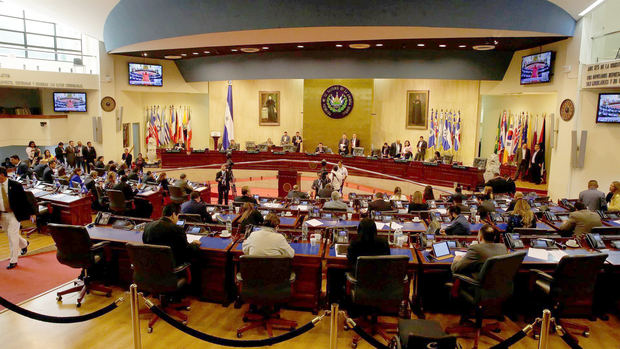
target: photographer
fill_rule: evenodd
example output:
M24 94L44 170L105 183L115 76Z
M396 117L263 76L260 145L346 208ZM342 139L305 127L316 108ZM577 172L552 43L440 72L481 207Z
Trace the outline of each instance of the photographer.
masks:
M233 179L232 174L232 166L229 164L223 164L220 171L217 172L216 176L216 180L218 184L218 204L222 204L223 201L228 206L228 191L229 193L231 183Z

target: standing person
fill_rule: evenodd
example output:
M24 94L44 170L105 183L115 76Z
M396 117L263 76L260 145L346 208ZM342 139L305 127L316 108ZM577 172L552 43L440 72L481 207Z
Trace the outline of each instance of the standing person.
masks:
M397 139L396 142L392 143L391 147L390 148L390 156L393 158L400 158L402 153L402 145L400 141L400 140Z
M579 199L589 210L594 211L600 210L606 206L606 201L604 193L598 190L598 182L595 180L590 180L588 183L588 189L583 191L579 193Z
M427 149L427 142L425 141L423 136L420 136L419 140L416 146L417 152L414 159L416 161L424 161L425 157L425 153Z
M347 138L346 134L343 134L338 144L338 153L341 155L347 155L349 152L349 141Z
M66 156L65 158L66 152L64 148L64 144L63 142L59 142L58 145L59 146L55 148L55 154L56 160L60 162L62 165L66 164Z
M142 153L138 153L138 155L135 162L135 166L138 172L143 172L144 167L146 163L144 158L143 157Z
M524 143L520 151L517 151L516 164L518 168L513 180L516 181L518 180L520 175L523 180L526 177L530 162L531 154L527 144Z
M536 184L540 184L541 182L542 171L542 167L545 161L544 157L544 153L541 149L539 144L536 144L531 159L531 165L530 170L532 182Z
M358 140L356 133L352 134L352 137L350 141L350 146L352 152L354 148L359 147L360 147L360 143L359 138Z
M287 131L284 131L284 133L282 137L281 138L281 145L291 144L291 138L288 134Z
M125 147L124 152L122 155L122 160L124 161L128 168L131 168L133 158L131 153L130 153L128 148L126 148Z
M220 171L217 172L216 177L216 181L218 184L218 203L220 206L223 202L228 206L228 194L230 187L230 173L227 168L226 164L223 164Z
M27 147L26 148L26 152L28 159L30 162L30 164L33 164L36 157L40 156L40 150L36 145L34 141L30 141Z
M327 183L324 176L322 171L318 171L320 172L317 172L317 179L314 180L311 187L315 192L315 198L319 198L319 191L322 190Z
M293 143L296 147L296 152L300 152L301 150L301 144L303 141L301 135L300 137L300 132L296 132L296 134L293 138Z
M76 166L76 162L75 145L73 141L69 141L69 145L65 148L66 157L66 161L67 165L73 168Z
M83 151L84 149L83 145L81 141L78 141L77 144L76 148L75 146L76 163L76 167L81 168L85 168L84 163L84 155Z
M89 140L84 148L83 146L83 154L85 162L86 169L90 174L91 168L91 167L95 167L94 164L97 157L97 154L95 149L90 141Z
M342 194L346 178L348 177L348 170L343 166L341 161L339 161L337 165L332 169L331 176L331 182L333 186L334 190L338 191Z
M10 257L7 269L14 269L17 265L18 257L27 253L29 242L20 236L20 221L29 219L34 223L36 219L32 206L29 204L25 193L22 184L7 177L7 171L5 167L0 167L0 225L2 229L7 232L9 243Z

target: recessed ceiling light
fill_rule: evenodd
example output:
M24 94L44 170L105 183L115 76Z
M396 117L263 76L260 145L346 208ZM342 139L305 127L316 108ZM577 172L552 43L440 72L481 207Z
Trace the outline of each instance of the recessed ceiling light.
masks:
M145 58L148 54L146 52L142 54Z
M186 53L182 53L182 54L180 55L184 57L188 55Z
M182 57L179 55L167 55L163 57L166 59L179 59Z
M242 52L249 53L254 53L260 51L258 48L250 47L245 47L240 49Z
M236 52L239 50L235 49L231 49L232 52Z
M384 45L380 43L379 43L375 45L378 47L382 47Z
M265 47L267 46L261 48L264 50L268 50L269 48L270 47Z
M297 45L297 48L304 48L304 46L302 45Z
M209 54L211 52L209 51L204 51L205 54Z
M191 53L194 55L198 55L200 53L196 52Z
M440 44L439 47L444 48L448 45L442 44Z
M370 46L370 44L358 43L354 43L356 44L349 44L349 47L353 49L368 49Z
M465 45L459 45L459 48L464 48L467 46Z
M423 47L426 45L424 44L420 43L416 45L419 47Z
M340 48L344 46L341 44L335 44L337 45L335 46Z
M492 50L496 47L494 45L490 45L487 44L483 45L476 45L471 47L475 50L483 51Z

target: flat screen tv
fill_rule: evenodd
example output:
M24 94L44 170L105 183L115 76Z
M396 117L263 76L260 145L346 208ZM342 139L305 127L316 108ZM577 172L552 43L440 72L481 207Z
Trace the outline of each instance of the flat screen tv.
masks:
M596 123L620 123L620 92L615 93L600 93L599 96L597 112Z
M154 86L159 87L163 86L162 73L163 69L161 65L150 64L134 63L129 63L129 85L148 86Z
M54 108L54 112L87 112L87 96L85 92L53 92Z
M552 71L553 58L554 54L552 51L548 51L537 54L522 57L521 70L521 76L520 81L521 85L544 83L550 82Z

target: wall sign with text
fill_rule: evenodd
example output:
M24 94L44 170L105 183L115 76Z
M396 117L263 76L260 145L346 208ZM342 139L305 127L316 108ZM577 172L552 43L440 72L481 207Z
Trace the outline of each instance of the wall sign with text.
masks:
M615 60L615 61L586 65L583 70L582 84L582 88L599 88L620 87L620 60Z
M353 95L346 87L339 85L333 85L326 89L322 95L321 100L321 107L324 113L329 117L335 119L340 119L346 117L352 110L354 103Z

